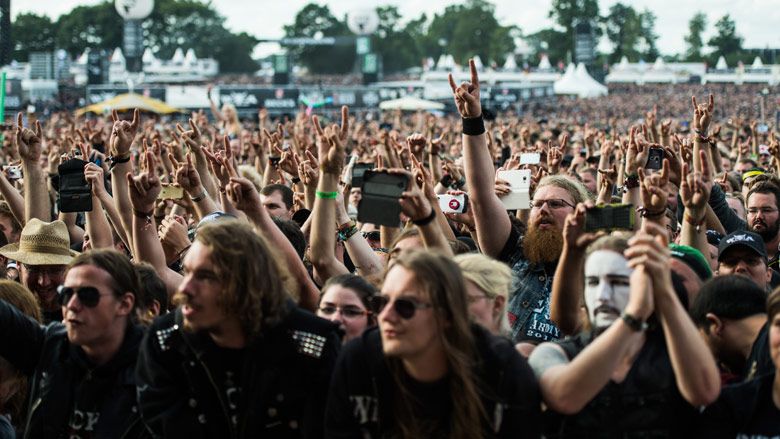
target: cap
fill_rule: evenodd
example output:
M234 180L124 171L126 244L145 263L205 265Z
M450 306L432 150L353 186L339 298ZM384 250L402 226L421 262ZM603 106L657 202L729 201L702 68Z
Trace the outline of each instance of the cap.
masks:
M712 272L708 262L700 251L692 247L686 245L670 244L671 256L679 260L689 266L699 277L702 281L712 278Z
M742 182L744 182L749 178L765 174L764 170L760 168L752 168L742 173L741 178Z
M718 249L718 261L720 261L725 252L732 248L739 246L747 247L767 260L768 258L765 244L761 236L755 233L748 231L736 231L724 237L720 242Z

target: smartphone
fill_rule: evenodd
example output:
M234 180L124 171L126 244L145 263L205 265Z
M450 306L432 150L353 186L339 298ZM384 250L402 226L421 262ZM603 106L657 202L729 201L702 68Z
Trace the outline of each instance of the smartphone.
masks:
M585 219L585 231L590 232L602 230L610 231L615 230L633 230L635 218L634 213L634 207L630 204L609 204L609 205L595 206L587 209Z
M662 166L664 155L664 150L661 148L657 148L651 147L649 150L648 160L645 169L652 169L657 170L662 168Z
M351 183L352 187L362 188L364 181L364 175L366 171L373 169L375 165L372 163L355 163L352 169L351 179Z
M769 128L767 124L761 124L757 126L757 132L763 134L768 132Z
M534 165L539 164L541 159L541 153L522 153L520 156L520 165L527 165L525 164Z
M588 150L586 148L582 148L580 151L580 157L584 157L583 158L587 156Z
M6 165L8 166L3 166L3 170L6 171L7 178L10 180L17 180L22 178L22 170L20 165Z
M157 198L162 200L167 199L179 199L183 198L184 194L183 188L179 186L167 184L163 184L162 189Z
M468 198L467 194L452 195L448 194L441 194L437 196L442 213L465 213L468 208Z
M367 170L363 176L362 197L358 207L358 221L362 223L369 223L394 227L399 227L401 208L399 199L408 186L408 176L404 174L392 174L386 171Z
M279 163L281 159L281 157L270 156L269 159L271 165L273 166L277 166Z
M502 202L507 210L526 209L530 209L530 195L531 171L526 169L521 170L513 170L501 171L497 173L497 178L507 181L511 187L511 193L500 198Z
M91 185L86 179L84 173L84 167L88 162L75 158L66 161L59 165L58 170L59 178L58 207L61 212L85 212L93 210L92 201Z

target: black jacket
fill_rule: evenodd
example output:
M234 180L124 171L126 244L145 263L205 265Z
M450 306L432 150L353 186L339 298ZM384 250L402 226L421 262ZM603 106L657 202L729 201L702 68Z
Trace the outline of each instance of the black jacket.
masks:
M377 328L365 332L362 337L347 343L340 357L332 380L326 415L326 437L336 439L358 438L373 439L391 437L398 434L392 404L397 398L397 388L382 350L381 336ZM541 402L538 385L531 369L524 358L517 353L510 340L492 335L479 325L472 325L479 357L475 362L475 373L484 408L489 418L490 425L483 423L484 438L538 438L541 430L540 408ZM439 423L448 424L452 415L446 407L438 419ZM450 400L459 396L451 393L446 382L444 387L439 388L445 398Z
M139 401L143 418L155 437L218 438L268 437L275 438L316 438L322 435L324 409L329 381L341 342L336 325L298 308L290 301L287 306L288 313L281 323L265 331L246 347L239 379L241 402L237 427L232 425L224 395L213 378L213 367L205 358L214 345L207 333L195 333L183 330L183 318L180 310L155 320L142 345L137 367Z
M149 436L141 423L136 404L134 371L139 346L143 336L143 330L136 326L129 326L120 350L108 363L96 368L88 362L82 349L69 343L64 325L56 322L44 327L0 299L0 332L3 336L0 346L0 355L30 378L29 402L24 434L24 438L57 438L66 437L69 420L73 406L75 388L90 380L99 380L106 384L101 398L103 402L98 420L92 433L93 438L136 438Z

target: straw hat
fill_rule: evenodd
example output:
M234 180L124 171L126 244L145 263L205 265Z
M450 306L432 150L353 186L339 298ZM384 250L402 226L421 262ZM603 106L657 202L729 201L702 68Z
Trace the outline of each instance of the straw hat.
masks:
M20 242L6 245L0 248L0 253L7 258L29 265L67 265L78 253L69 248L69 234L65 223L59 220L47 223L34 218L26 223L21 233Z

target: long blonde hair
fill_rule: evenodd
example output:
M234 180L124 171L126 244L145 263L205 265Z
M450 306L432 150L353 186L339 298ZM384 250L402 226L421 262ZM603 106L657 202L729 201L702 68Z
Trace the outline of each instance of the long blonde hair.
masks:
M501 296L505 298L505 305L499 316L499 328L502 334L510 334L510 328L505 308L509 297L509 290L512 283L512 274L511 270L507 265L485 255L476 253L456 255L454 259L462 271L464 278L472 282L486 294L486 296L492 300L497 296Z

